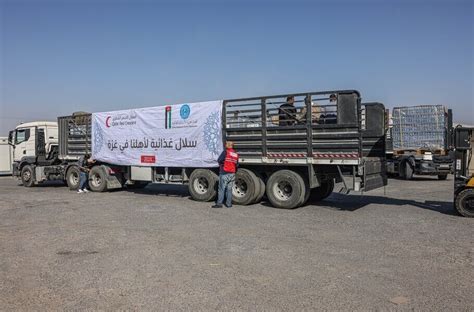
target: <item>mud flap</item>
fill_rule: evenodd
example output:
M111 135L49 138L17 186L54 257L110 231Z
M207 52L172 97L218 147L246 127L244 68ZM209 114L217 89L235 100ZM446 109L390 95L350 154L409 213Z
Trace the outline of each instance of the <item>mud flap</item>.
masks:
M363 178L361 191L369 191L387 185L387 180L386 165L385 161L377 160L366 160L363 165L363 168L358 168L363 170Z
M107 175L107 188L108 190L122 188L122 184L116 176L111 175Z

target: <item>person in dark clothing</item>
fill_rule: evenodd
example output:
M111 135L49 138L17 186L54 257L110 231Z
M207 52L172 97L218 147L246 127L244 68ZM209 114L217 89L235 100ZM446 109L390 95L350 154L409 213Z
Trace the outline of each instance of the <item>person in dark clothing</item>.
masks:
M85 155L80 156L77 162L77 165L80 171L79 187L78 192L79 193L85 193L89 192L87 189L88 174L90 170L90 166L96 161L91 159L89 154L85 154Z
M216 204L211 207L214 208L222 208L223 202L225 197L225 205L228 209L232 207L232 189L234 184L235 178L235 174L237 170L238 166L238 161L239 157L233 148L234 143L230 141L226 141L226 150L222 152L218 159L218 162L220 166L219 182L218 193L218 198Z
M336 124L337 122L337 116L334 112L336 111L331 111L333 112L326 113L325 116L325 124ZM329 98L329 104L334 106L337 105L337 95L335 94L331 94ZM330 108L335 110L337 108L331 107L333 108Z
M288 96L285 103L281 105L280 106L278 110L279 120L279 126L290 126L296 124L297 120L297 113L296 108L294 105L294 96Z

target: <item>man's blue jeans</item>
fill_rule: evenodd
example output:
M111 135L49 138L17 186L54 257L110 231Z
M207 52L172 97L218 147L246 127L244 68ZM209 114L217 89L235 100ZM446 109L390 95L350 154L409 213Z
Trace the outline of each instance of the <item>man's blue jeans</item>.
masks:
M224 201L224 196L226 200L226 206L229 207L232 205L232 191L235 179L235 174L231 173L220 173L219 178L218 198L217 203L218 205L222 205Z
M79 189L83 190L84 189L85 189L87 182L87 175L86 173L81 171L80 174Z

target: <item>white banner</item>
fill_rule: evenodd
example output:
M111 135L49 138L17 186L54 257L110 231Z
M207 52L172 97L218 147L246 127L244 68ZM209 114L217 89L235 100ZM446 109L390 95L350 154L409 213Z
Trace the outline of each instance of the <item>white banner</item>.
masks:
M222 101L203 102L182 104L136 109L97 113L92 114L92 158L107 163L119 165L185 167L218 167L217 159L223 149L221 126Z

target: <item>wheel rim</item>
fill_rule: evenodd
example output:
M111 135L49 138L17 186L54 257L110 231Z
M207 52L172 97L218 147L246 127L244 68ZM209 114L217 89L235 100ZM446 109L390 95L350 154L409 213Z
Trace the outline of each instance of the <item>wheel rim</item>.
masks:
M278 199L284 201L288 200L291 198L293 191L291 184L287 181L280 181L274 185L273 188L273 192Z
M240 198L242 198L246 196L248 190L248 186L246 182L242 179L236 179L234 184L233 191L233 196Z
M76 172L72 172L69 177L69 181L71 185L77 185L79 182L79 174Z
M462 204L464 209L470 213L474 213L474 195L470 195L472 196L468 196L462 200Z
M94 187L99 188L101 186L102 182L102 180L99 174L97 173L93 173L91 179L91 183Z
M209 187L209 183L207 179L203 177L200 177L193 181L194 190L198 193L200 194L204 194L208 192Z
M31 172L29 170L25 170L23 174L23 180L26 182L30 181L31 177Z

